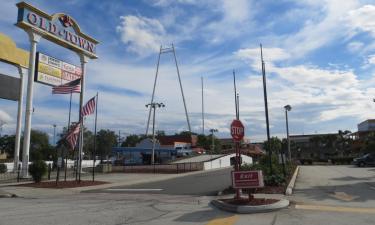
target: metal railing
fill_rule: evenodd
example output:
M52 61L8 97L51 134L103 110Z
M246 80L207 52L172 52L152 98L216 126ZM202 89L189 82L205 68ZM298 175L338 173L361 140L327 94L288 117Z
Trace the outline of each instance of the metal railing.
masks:
M191 163L187 163L165 164L143 165L134 165L116 166L112 166L112 172L116 172L135 173L182 173L203 170L203 166L204 167L202 162L192 162Z

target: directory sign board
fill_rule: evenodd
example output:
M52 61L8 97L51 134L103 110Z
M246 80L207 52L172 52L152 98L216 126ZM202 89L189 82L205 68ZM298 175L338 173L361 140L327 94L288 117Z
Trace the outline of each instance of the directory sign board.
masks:
M61 85L80 78L82 74L82 71L80 67L67 63L55 58L39 52L38 51L36 59L36 65L34 81L38 82L52 86L56 86Z

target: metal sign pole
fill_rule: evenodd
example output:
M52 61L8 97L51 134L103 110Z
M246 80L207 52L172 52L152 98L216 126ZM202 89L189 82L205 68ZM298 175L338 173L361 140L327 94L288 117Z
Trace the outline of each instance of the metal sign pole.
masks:
M78 163L79 163L78 170L79 168L78 174L79 172L78 180L81 181L82 163L83 144L83 136L84 126L82 114L82 110L84 97L85 78L86 68L86 64L88 61L88 57L82 54L81 53L80 57L82 73L81 80L81 86L80 101L79 116L81 125L80 132L79 150Z
M40 40L41 36L30 28L27 32L29 36L30 44L29 66L28 75L27 95L26 108L25 122L24 135L23 146L22 169L22 177L27 179L28 175L28 170L29 154L30 144L31 124L33 104L33 87L34 81L35 63L37 44Z
M22 68L20 67L18 67L19 72L20 76L20 84L18 104L17 119L16 133L15 142L14 160L14 164L13 171L15 172L18 170L19 158L20 145L21 133L21 122L22 118L23 94L23 88L24 84L23 80L24 76L24 72Z

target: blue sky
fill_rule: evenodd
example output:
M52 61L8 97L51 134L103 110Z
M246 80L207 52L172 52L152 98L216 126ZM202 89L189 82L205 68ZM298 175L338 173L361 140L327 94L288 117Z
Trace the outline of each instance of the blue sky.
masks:
M356 131L358 122L373 117L375 106L371 99L375 96L374 80L375 58L375 2L356 0L267 0L263 1L241 0L186 0L102 1L90 0L44 1L27 1L50 14L61 12L68 14L76 20L83 31L101 42L96 49L99 59L88 62L86 100L99 91L99 128L119 130L124 134L145 132L148 111L144 106L150 101L159 46L167 47L174 42L180 68L187 105L193 131L201 133L201 121L200 78L204 76L205 109L206 113L205 128L217 128L221 137L229 137L229 125L234 116L232 69L236 70L240 104L240 115L246 127L246 137L253 141L263 141L266 135L259 44L263 43L268 87L271 136L285 137L285 120L283 106L289 103L293 108L289 115L291 134L335 132L340 129ZM157 129L172 133L187 129L182 101L172 54L162 54L155 101L165 102L166 108L157 111ZM53 134L52 124L57 124L58 131L67 124L68 96L51 94L51 87L35 84L33 127ZM20 48L28 49L29 45L26 33L15 26L17 11L14 1L2 1L0 11L0 31L12 37ZM43 39L38 46L39 51L74 64L80 64L77 55ZM3 133L13 133L15 129L16 103L0 99L0 117L8 122L3 128ZM0 72L17 76L14 68L1 63ZM74 99L74 120L78 115L78 94ZM92 115L85 120L89 129L94 128Z

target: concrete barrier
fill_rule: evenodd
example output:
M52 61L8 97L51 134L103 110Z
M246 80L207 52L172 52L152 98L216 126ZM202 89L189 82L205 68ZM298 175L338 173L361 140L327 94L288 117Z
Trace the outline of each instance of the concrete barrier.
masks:
M301 167L297 166L296 170L295 170L293 175L286 189L285 194L288 195L292 195L293 189L295 185L296 180L299 172L299 168Z

